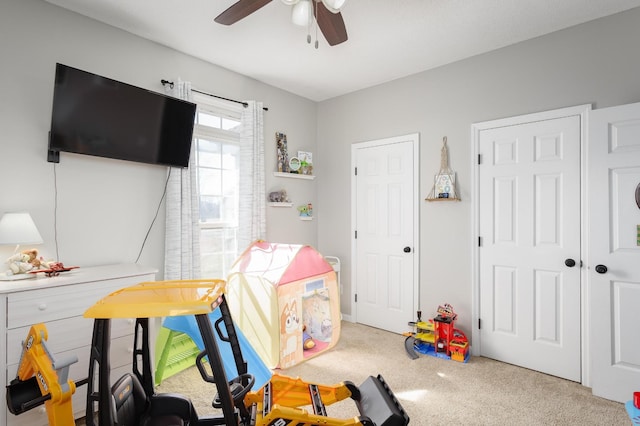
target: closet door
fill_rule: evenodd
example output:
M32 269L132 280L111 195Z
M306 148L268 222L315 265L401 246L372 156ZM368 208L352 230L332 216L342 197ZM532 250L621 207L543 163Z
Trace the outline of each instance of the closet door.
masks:
M640 381L640 333L638 328L640 323L640 245L640 103L594 110L589 118L589 161L588 172L589 192L589 286L592 359L592 388L595 395L621 402L630 400Z
M481 344L481 355L575 381L581 381L581 337L580 308L581 294L580 259L580 138L581 116L573 116L531 121L527 116L522 123L485 129L480 132L478 148L482 161L479 167L479 208L481 245L479 249Z

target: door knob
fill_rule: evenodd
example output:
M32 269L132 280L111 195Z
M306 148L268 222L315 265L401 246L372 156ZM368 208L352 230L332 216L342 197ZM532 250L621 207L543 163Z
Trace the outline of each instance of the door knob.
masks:
M566 262L564 262L567 267L574 267L576 264L575 260L570 258L569 258L564 261Z
M602 264L595 266L595 271L600 274L603 274L607 272L608 270L608 268L604 265L600 265Z
M403 251L406 253L410 253L411 252L411 248L409 246L405 246L407 247L404 247Z

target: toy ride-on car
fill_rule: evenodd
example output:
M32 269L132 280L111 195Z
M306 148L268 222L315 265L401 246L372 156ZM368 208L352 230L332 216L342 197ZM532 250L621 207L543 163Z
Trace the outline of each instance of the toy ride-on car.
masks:
M146 426L162 425L205 426L219 425L234 426L327 425L404 426L410 421L408 416L383 378L371 376L359 386L347 381L332 385L316 384L274 373L269 381L257 390L251 390L256 380L248 371L225 297L225 282L221 280L180 280L172 281L146 282L119 290L100 300L87 310L83 316L94 319L94 325L88 378L76 384L88 386L85 419L87 426L141 425ZM150 318L194 315L205 347L196 358L196 366L203 380L214 385L216 393L212 399L213 413L198 414L187 396L173 393L161 394L155 393L150 354ZM76 383L66 379L66 374L56 373L55 361L43 346L47 336L43 323L32 327L23 351L18 375L7 388L7 404L11 413L18 414L45 403L51 425L74 425L70 396L75 390ZM110 360L109 356L111 319L136 317L132 371L110 384ZM327 417L326 406L347 398L353 399L361 415L348 419ZM219 345L230 345L237 376L229 380L227 376ZM212 321L210 315L216 309L220 309L219 319ZM310 405L313 412L305 410Z

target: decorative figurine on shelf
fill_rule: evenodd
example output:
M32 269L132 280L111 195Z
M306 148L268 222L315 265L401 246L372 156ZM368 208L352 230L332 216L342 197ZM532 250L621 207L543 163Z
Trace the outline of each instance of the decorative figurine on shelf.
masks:
M312 175L313 173L312 156L312 152L302 151L298 151L298 157L300 161L300 168L299 173L306 175Z
M313 173L313 165L303 160L302 162L301 160L300 172L301 174L306 175L312 175Z
M297 206L297 210L299 211L299 215L302 217L311 217L312 215L312 204L310 203L306 205Z
M287 193L285 189L283 189L279 191L274 191L269 193L269 202L288 202L288 200Z
M286 134L278 132L276 132L277 158L277 168L278 172L283 172L285 173L289 171L289 161L288 154L287 141Z

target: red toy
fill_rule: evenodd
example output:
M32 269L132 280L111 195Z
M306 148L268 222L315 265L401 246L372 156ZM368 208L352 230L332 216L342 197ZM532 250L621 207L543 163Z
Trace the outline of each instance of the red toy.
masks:
M436 317L425 322L421 320L421 311L417 312L418 322L410 322L409 325L415 326L415 332L406 333L405 348L412 359L418 359L417 353L420 353L453 360L460 362L466 362L468 359L468 340L464 333L454 327L457 316L451 305L447 304L438 307Z
M49 277L54 276L58 276L62 272L66 272L79 267L77 266L66 267L60 262L51 262L48 268L44 269L32 270L28 273L37 273L41 272L45 273L45 275Z

